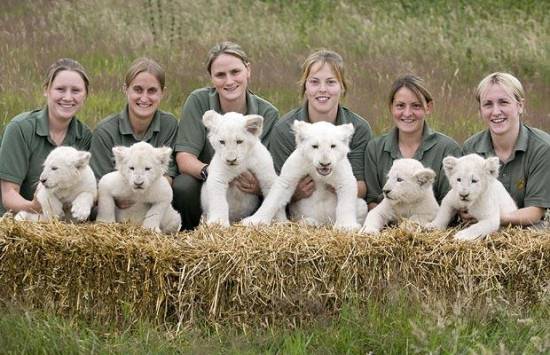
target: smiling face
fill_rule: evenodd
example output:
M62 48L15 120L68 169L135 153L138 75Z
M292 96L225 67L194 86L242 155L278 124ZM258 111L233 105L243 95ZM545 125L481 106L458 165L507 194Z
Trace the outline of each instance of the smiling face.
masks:
M411 134L421 134L423 128L425 116L431 112L432 103L431 102L424 104L421 99L417 97L415 93L407 87L403 86L395 93L393 101L390 108L394 123L400 133Z
M222 107L240 100L246 100L246 91L250 77L250 66L245 64L240 58L229 54L221 54L212 61L210 69L211 81L219 96Z
M87 95L84 81L79 72L68 70L59 71L51 83L45 90L44 95L47 99L49 118L61 122L65 122L73 118L81 108Z
M305 82L305 93L304 93L308 103L308 110L310 117L310 121L314 117L319 115L332 117L336 118L340 97L342 93L342 85L329 64L318 62L311 67L311 71Z
M494 135L504 135L510 133L515 133L519 130L520 116L523 111L523 101L519 102L514 98L513 94L504 89L500 84L490 84L487 88L480 96L480 115L487 125L490 131Z
M129 115L130 119L151 120L159 106L163 95L163 91L160 82L153 74L144 71L135 76L135 77L125 89L125 92L127 96Z

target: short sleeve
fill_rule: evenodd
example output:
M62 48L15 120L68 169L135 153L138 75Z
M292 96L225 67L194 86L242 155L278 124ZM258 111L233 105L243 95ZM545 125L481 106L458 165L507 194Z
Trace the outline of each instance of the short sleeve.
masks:
M6 127L4 132L2 144L0 147L0 179L15 183L21 185L28 173L31 153L29 138L25 136L20 123L10 122Z
M115 168L114 160L112 150L114 143L110 136L107 133L104 128L98 126L92 137L90 151L92 156L90 164L97 179L100 179L104 175L113 171Z
M364 172L365 180L367 187L367 194L366 199L367 203L379 203L383 197L382 192L381 183L377 169L378 165L378 159L377 154L376 143L373 139L367 144L364 156Z
M356 125L355 130L350 146L350 151L348 155L349 160L351 164L355 178L359 181L364 181L365 179L364 173L365 167L365 151L368 143L372 137L372 132L367 122L361 119L360 123Z
M268 147L273 159L274 166L277 174L279 174L283 165L286 160L295 149L295 145L294 136L292 132L290 132L290 128L287 122L281 120L273 129L270 135Z
M208 107L202 107L198 96L193 92L187 99L183 106L178 128L177 135L174 148L176 152L188 152L198 157L202 151L206 143L206 129L202 122L202 116L208 109Z

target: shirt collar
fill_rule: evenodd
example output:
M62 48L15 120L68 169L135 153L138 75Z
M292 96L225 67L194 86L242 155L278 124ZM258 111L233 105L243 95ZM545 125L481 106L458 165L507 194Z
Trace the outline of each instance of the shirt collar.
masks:
M492 155L496 155L493 146L489 128L482 133L481 139L476 152L486 156ZM524 124L520 124L519 132L518 137L515 144L514 151L526 151L528 144L528 133L527 129Z
M36 129L35 131L38 136L47 137L50 142L55 145L55 143L50 139L49 134L49 118L48 109L47 107L37 112L38 116ZM79 139L82 138L83 133L82 131L82 127L77 124L77 118L75 115L71 120L69 124L65 138L63 142L64 143L72 144L72 141L67 141L67 139L75 140L75 138Z
M420 160L423 158L424 153L434 146L437 142L435 138L435 134L431 128L428 125L426 121L424 121L423 129L422 134L422 140L421 144L419 148L415 153L414 158ZM403 158L399 149L398 134L398 130L395 126L390 132L387 137L384 144L384 151L389 152L393 159Z
M119 121L119 130L120 134L125 135L132 135L136 141L142 140L146 141L150 139L154 131L155 132L160 132L160 111L157 109L150 124L142 138L138 137L135 135L130 122L128 111L128 103L120 114L121 119Z

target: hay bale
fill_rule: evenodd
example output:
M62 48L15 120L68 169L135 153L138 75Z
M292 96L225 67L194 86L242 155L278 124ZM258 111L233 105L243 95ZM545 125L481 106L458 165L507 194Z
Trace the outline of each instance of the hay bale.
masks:
M448 240L451 232L413 233L398 229L388 229L377 238L337 232L332 230L307 228L294 224L255 229L239 226L223 229L201 226L196 231L172 236L158 235L130 225L113 225L15 222L12 218L3 218L0 222L0 300L48 309L65 314L111 322L121 321L128 313L162 322L190 324L196 321L267 324L276 323L295 325L319 315L333 314L347 301L382 295L395 289L423 296L436 293L451 300L458 297L470 303L496 296L511 302L539 302L547 296L550 283L550 236L543 231L507 229L483 242L461 243Z

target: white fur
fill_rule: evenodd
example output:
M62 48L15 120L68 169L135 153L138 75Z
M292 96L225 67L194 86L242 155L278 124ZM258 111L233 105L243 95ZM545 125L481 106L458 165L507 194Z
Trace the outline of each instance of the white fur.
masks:
M338 229L351 230L361 227L357 220L357 186L347 154L349 150L349 142L354 132L353 124L347 124L336 126L327 122L319 122L312 124L300 121L295 121L293 127L296 140L296 149L288 158L282 168L280 176L276 180L272 189L257 212L252 216L244 219L243 223L248 225L269 224L277 211L289 202L299 182L304 176L308 175L314 179L316 188L321 192L311 196L308 202L304 202L291 208L309 223L316 224L334 222L334 227ZM326 195L324 191L328 186L332 187L336 193L336 198L326 202L333 204L327 209L319 199Z
M60 146L51 151L44 163L37 188L36 197L42 208L42 214L20 211L14 219L21 220L48 221L54 218L60 218L66 220L84 221L88 218L97 196L97 186L95 177L89 165L91 154L85 151L79 151L72 147Z
M449 222L460 209L466 211L475 218L478 222L455 234L455 239L462 240L474 240L498 230L500 225L500 216L504 213L509 213L517 210L516 204L500 181L498 181L499 157L492 157L485 159L475 153L459 158L449 156L443 159L444 169L452 188L443 200L435 220L427 225L427 227L442 230L446 228Z
M373 234L378 234L383 227L390 222L399 222L405 218L423 225L431 221L435 216L439 207L435 198L432 186L436 175L432 169L426 168L418 161L414 159L400 159L395 160L388 174L387 181L383 188L384 198L380 204L370 211L361 230L362 233Z
M181 224L181 218L179 214L171 205L173 192L168 180L163 176L167 170L172 150L168 147L155 148L146 142L139 142L130 147L118 146L112 149L115 159L116 171L106 174L100 179L98 187L99 192L97 221L106 223L121 222L131 222L140 224L145 228L158 232L173 233L179 231ZM129 208L121 209L115 205L115 199L131 201L133 203Z
M218 224L226 226L252 214L260 204L259 196L244 192L228 184L245 171L251 171L257 178L263 195L266 196L277 176L273 166L273 162L270 154L259 138L263 125L263 117L258 115L244 115L232 112L221 115L211 109L203 115L203 122L208 130L208 137L215 150L215 152L208 169L209 173L207 181L203 184L201 192L201 203L207 224ZM280 209L278 213L278 220L286 220L284 209Z

